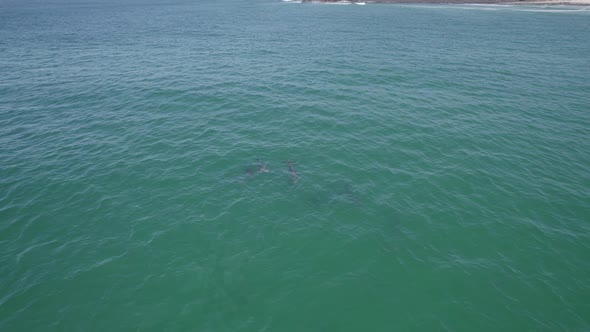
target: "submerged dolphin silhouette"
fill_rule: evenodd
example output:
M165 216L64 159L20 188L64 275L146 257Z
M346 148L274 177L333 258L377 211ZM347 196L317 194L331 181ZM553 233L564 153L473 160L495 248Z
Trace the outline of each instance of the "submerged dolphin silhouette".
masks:
M269 170L264 163L263 163L258 159L256 159L257 165L257 172L260 173L268 173L269 171Z
M290 175L293 183L296 183L299 177L293 166L293 161L287 160L285 161L283 161L287 164Z

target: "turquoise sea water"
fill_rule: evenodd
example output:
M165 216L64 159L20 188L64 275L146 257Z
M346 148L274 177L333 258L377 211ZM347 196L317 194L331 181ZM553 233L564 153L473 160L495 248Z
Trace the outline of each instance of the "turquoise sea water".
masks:
M355 5L341 6L259 0L167 2L0 2L0 331L589 331L590 327L590 12L587 7L562 7ZM294 182L284 160L291 159L299 178ZM270 172L257 172L256 158L262 160Z

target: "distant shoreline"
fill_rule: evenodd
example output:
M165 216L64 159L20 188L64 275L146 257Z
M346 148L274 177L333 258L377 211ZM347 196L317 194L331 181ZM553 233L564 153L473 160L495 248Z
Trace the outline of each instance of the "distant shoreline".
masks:
M366 4L364 3L399 4L474 4L495 4L518 5L570 5L585 6L590 5L590 0L523 0L519 1L509 0L369 0L365 1L359 0L301 0L301 2L332 3L340 3L344 4L349 3Z

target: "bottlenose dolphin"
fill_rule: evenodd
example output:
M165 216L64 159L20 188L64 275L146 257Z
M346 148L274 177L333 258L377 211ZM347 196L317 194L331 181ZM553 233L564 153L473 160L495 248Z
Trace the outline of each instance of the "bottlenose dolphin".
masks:
M348 184L347 183L345 190L345 194L344 192L345 197L353 203L355 204L359 204L359 199L352 185Z
M296 183L299 177L293 166L293 161L287 160L285 161L283 161L287 164L291 178L293 183Z
M268 173L269 171L269 169L258 159L256 159L257 163L257 173Z

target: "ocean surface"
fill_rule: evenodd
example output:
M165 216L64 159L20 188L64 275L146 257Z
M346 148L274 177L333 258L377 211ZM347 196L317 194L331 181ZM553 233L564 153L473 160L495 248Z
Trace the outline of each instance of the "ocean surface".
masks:
M423 5L350 5L302 4L268 0L170 1L1 1L0 8L0 331L590 331L590 7Z

